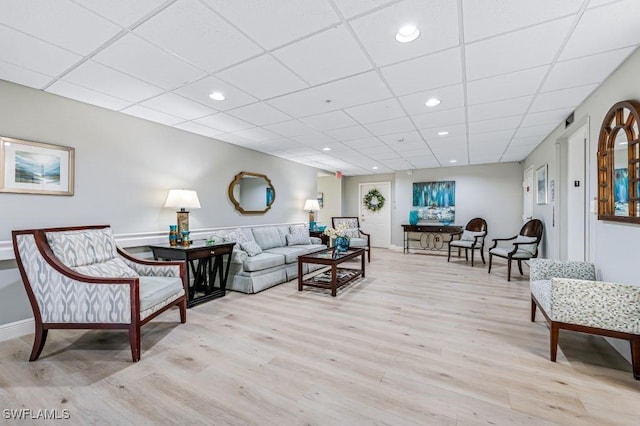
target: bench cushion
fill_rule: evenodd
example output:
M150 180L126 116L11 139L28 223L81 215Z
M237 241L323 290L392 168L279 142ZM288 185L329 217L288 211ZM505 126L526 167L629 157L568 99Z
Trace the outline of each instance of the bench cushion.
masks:
M181 277L165 277L147 276L139 278L140 284L139 290L140 300L140 312L144 311L155 306L174 295L178 297L184 294L184 289Z
M263 251L263 252L255 256L249 258L243 262L243 267L244 271L249 272L257 271L285 264L285 256L279 254L269 253Z

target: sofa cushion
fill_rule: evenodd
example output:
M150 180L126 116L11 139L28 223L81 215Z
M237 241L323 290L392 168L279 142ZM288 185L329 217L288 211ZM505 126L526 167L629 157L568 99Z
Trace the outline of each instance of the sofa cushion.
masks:
M469 241L474 242L476 237L482 237L485 235L485 231L471 231L464 229L462 235L460 239L462 241ZM478 238L478 243L481 243L482 239L483 238Z
M116 257L117 251L111 228L108 227L99 229L90 229L71 231L47 232L46 235L47 240L53 252L58 259L67 266L72 267L81 266L104 262Z
M311 244L310 236L308 227L301 225L296 225L289 228L290 233L286 235L286 241L288 246L296 245L300 245Z
M367 239L365 238L350 238L349 242L349 246L351 247L362 248L367 247Z
M166 299L175 294L184 295L184 289L181 277L162 277L148 276L139 278L140 284L139 290L140 302L140 310L141 312L154 306Z
M243 262L243 267L244 271L248 272L257 271L285 264L285 256L278 254L264 252L249 258Z
M286 243L281 240L280 233L276 227L260 227L258 228L253 228L252 231L255 240L262 249L262 250L266 250L275 247L283 247Z
M240 228L236 228L236 229L224 235L224 240L227 242L235 242L237 246L240 246L243 242L247 242L250 241L250 240Z
M104 262L87 265L69 267L73 270L81 274L95 277L118 278L134 278L140 276L120 258L114 258Z
M508 258L508 254L514 249L508 248L497 247L490 250L490 253L499 257ZM512 256L513 259L529 259L532 255L527 251L519 250L514 254Z
M346 229L345 229L343 234L348 237L351 238L359 238L360 236L360 234L358 228L348 228Z
M260 246L254 241L248 241L246 242L242 242L240 245L243 251L244 250L248 255L249 256L255 256L263 252Z
M453 247L468 248L473 248L474 246L474 242L472 239L471 241L467 240L454 240L450 242L449 241L449 245ZM478 244L477 247L480 247L480 244Z
M517 243L533 243L531 244L518 244L518 252L523 252L527 253L532 256L535 256L537 252L537 243L536 245L537 237L530 237L526 236L518 235L514 242Z
M540 304L542 308L548 316L553 314L550 310L551 304L551 299L552 287L551 280L537 280L530 282L530 287L531 293Z

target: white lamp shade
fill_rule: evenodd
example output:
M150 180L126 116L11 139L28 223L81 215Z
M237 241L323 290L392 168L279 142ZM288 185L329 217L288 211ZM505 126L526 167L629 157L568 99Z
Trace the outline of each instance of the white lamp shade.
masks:
M319 203L318 203L317 199L310 199L305 201L304 210L307 211L315 211L320 209Z
M201 208L197 193L195 190L176 189L171 189L169 193L165 202L164 207L171 208L187 208L194 209Z

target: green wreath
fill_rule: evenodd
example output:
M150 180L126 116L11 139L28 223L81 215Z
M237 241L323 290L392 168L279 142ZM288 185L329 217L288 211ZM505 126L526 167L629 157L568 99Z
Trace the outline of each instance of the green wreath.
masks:
M369 191L364 197L363 201L365 207L369 210L374 212L378 211L383 208L385 203L385 199L378 189L374 188Z

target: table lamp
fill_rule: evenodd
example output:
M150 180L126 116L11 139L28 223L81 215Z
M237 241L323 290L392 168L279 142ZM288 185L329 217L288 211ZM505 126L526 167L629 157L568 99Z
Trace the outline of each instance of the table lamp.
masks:
M315 211L320 209L319 203L318 203L317 199L309 199L305 201L304 210L308 211L309 213L309 226L312 231L315 227Z
M168 194L164 207L169 208L177 208L181 209L177 213L178 237L182 236L182 231L189 231L189 213L186 209L190 208L193 209L201 208L197 193L195 190L178 189L171 189Z

